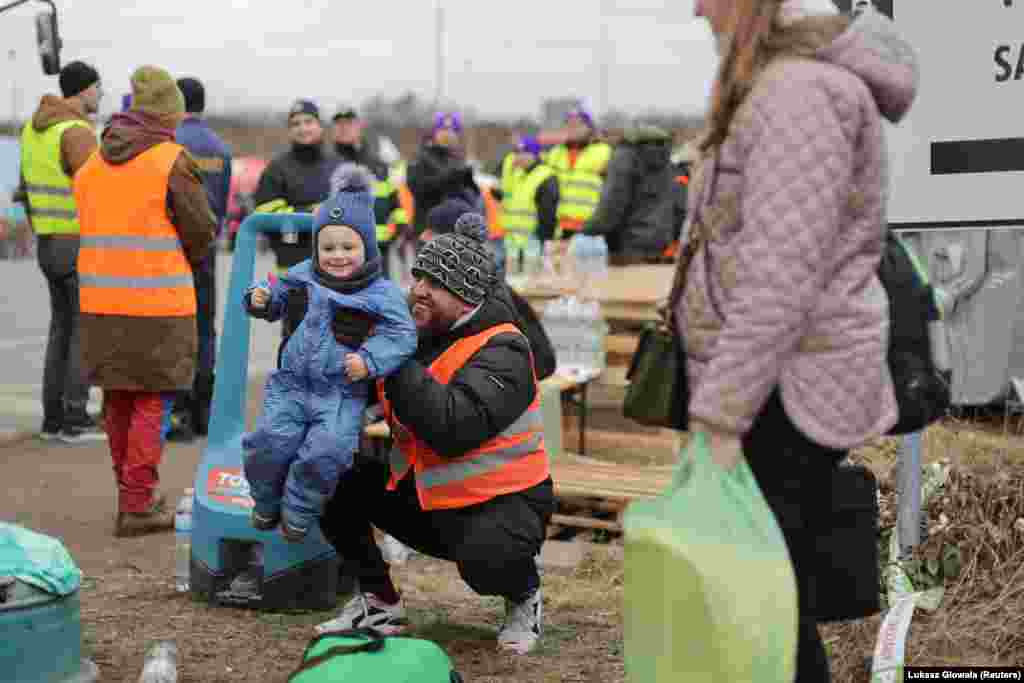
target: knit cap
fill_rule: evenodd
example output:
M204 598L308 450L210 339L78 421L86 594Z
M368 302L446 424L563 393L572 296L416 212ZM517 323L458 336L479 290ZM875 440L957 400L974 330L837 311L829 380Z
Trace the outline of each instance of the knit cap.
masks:
M148 65L137 68L130 78L131 88L131 106L133 110L158 115L168 115L183 114L185 110L184 98L174 79L168 71L156 66Z
M373 181L365 170L353 162L338 165L331 178L331 195L317 210L314 220L313 258L317 258L319 233L325 226L336 225L347 226L355 230L363 240L366 263L379 259L380 255L376 237L376 226L372 188Z
M58 81L63 97L68 98L78 95L99 81L100 77L95 68L81 61L72 61L64 66L60 71Z
M458 221L463 215L475 212L474 207L462 198L454 197L445 200L429 211L427 218L427 225L434 235L448 234L453 232Z
M411 270L412 275L417 278L427 276L466 303L475 306L483 303L497 284L497 269L494 256L487 243L487 229L485 219L477 213L466 213L458 219L453 232L437 236L425 244L420 251Z

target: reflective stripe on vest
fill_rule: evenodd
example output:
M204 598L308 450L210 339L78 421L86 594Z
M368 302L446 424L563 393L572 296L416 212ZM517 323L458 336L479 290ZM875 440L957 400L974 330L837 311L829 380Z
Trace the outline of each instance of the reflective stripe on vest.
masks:
M196 315L196 300L192 272L175 227L167 215L166 200L171 169L184 148L174 143L166 142L157 145L124 164L109 165L99 153L94 153L75 176L74 191L81 217L81 240L78 260L80 309L85 313L149 317L179 317Z
M503 211L503 219L506 242L517 246L524 245L530 236L535 234L538 224L538 212L536 202L536 193L541 185L554 175L554 170L541 163L520 179L513 177L510 190L504 190Z
M27 210L34 230L39 235L60 234L75 234L79 232L78 214L73 196L71 179L66 173L62 164L61 143L64 132L72 127L81 126L92 129L87 121L76 119L56 124L41 132L36 131L30 121L23 129L21 139L21 166L28 198Z
M510 426L480 446L457 458L446 458L435 453L396 419L380 381L383 410L391 425L394 443L389 459L391 475L387 488L393 491L412 467L415 473L419 500L424 510L459 508L484 502L496 496L523 490L544 481L551 473L543 438L543 424L540 408L540 390L534 377L536 395L528 409ZM428 371L439 383L447 384L458 370L495 335L512 332L522 334L515 326L505 323L457 341L429 366Z
M552 149L546 160L559 177L560 198L558 208L560 227L564 230L578 230L594 213L599 202L604 182L602 175L605 171L611 158L612 150L608 144L599 142L587 145L577 156L575 165L571 165L569 150L564 144Z

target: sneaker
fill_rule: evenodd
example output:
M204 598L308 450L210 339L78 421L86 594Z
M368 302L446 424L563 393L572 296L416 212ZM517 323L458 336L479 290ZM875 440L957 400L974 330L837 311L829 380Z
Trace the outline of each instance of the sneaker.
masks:
M251 513L251 524L256 530L267 531L274 529L280 521L280 515L267 515L258 512L254 509Z
M47 423L45 421L39 433L39 439L46 441L55 441L60 439L62 429L59 424Z
M260 577L258 569L247 569L236 576L231 582L228 589L230 593L237 597L246 598L260 597Z
M518 603L506 598L506 614L504 622L498 635L498 643L499 649L516 654L526 654L533 650L539 640L542 633L542 592L539 588L524 600Z
M371 593L358 593L344 606L338 617L317 626L316 631L321 633L358 628L373 628L385 635L396 635L404 631L408 624L401 601L389 605Z
M185 443L191 443L196 439L196 435L191 424L191 420L186 413L175 412L170 415L170 428L166 437L168 442Z
M151 507L148 511L142 513L120 512L117 517L115 532L116 537L129 537L164 531L170 531L174 529L175 509L167 505L164 495L158 495Z
M61 430L58 437L60 441L70 444L105 441L108 439L107 434L98 425L91 421L80 424L66 424Z

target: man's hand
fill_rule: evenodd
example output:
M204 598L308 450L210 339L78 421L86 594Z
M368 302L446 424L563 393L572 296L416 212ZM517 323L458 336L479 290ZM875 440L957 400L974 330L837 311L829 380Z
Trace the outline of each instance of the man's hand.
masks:
M358 354L354 353L350 353L345 356L344 363L347 376L352 381L359 381L368 377L369 371L362 357Z
M742 441L739 435L721 430L702 422L691 420L690 429L691 433L704 433L706 437L711 459L725 470L732 470L743 457Z
M263 288L254 288L250 294L250 300L252 308L261 309L266 308L270 298L270 291Z

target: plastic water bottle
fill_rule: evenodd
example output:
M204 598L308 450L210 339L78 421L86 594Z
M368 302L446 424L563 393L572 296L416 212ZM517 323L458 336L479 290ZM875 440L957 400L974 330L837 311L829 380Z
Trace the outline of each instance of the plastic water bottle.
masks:
M604 279L608 277L609 273L609 251L607 242L603 236L598 235L593 237L594 252L593 273L594 277L600 279Z
M539 239L532 235L528 239L523 251L522 260L522 273L527 279L528 284L536 284L536 280L543 268L544 258L544 248Z
M562 301L559 297L547 303L543 311L542 324L550 339L556 355L556 365L559 369L565 367L567 359L566 355L565 342L566 337L562 315Z
M171 641L162 641L155 644L146 654L142 671L138 683L177 683L178 678L177 671L177 661L178 651L175 643Z
M194 490L190 488L185 490L185 494L178 502L175 514L175 542L176 554L175 577L175 587L178 592L188 592L190 587L190 568L192 517Z

